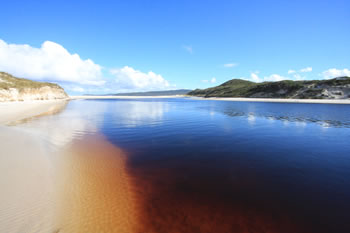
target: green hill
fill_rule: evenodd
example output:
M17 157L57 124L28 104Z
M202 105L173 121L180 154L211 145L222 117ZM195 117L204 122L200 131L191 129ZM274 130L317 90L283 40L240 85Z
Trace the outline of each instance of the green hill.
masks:
M188 95L206 97L235 97L258 98L284 98L307 99L343 99L350 98L350 77L339 77L334 79L326 80L296 81L287 80L275 82L267 82L259 83L238 79L233 79L215 87L204 89L197 89L188 93Z

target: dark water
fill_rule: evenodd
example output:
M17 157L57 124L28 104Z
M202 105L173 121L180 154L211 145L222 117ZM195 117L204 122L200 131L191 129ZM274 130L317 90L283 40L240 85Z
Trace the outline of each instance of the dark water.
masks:
M260 103L211 101L184 99L139 99L135 100L94 100L72 101L62 113L52 117L52 121L78 121L71 126L82 125L74 132L74 136L88 133L101 132L114 144L128 152L127 165L136 187L136 191L142 199L142 220L146 229L150 232L350 232L350 106L345 105L273 103Z

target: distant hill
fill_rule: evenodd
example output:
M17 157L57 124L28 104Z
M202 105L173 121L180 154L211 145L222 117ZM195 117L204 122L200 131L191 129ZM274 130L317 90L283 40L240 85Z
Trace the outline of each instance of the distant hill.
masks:
M188 93L188 95L206 97L236 97L259 98L280 98L303 99L345 99L350 98L350 77L339 77L334 79L326 80L296 81L287 80L275 82L269 82L257 83L239 79L233 79L215 87L204 89L197 89Z
M177 89L179 90L172 90L158 91L140 92L123 93L109 94L107 95L110 96L166 96L181 95L185 95L191 91L193 90L181 89Z
M45 82L41 82L33 81L28 79L20 78L15 77L9 74L4 72L0 72L0 101L13 101L36 100L62 99L68 98L68 97L63 88L56 84Z

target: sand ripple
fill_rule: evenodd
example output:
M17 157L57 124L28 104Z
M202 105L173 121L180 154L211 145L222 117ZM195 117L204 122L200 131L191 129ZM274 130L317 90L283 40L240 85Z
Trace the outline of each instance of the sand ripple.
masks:
M126 172L126 168L125 164L126 158L123 151L109 143L101 136L87 137L75 143L63 156L61 163L61 171L63 175L59 182L58 190L59 215L56 229L60 232L82 232L86 233L93 232L137 232L138 215L136 202L131 184L130 179Z

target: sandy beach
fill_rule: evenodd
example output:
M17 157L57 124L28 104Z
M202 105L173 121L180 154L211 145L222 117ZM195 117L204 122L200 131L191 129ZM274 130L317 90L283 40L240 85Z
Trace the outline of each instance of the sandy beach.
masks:
M62 109L67 104L67 100L38 100L34 101L12 102L0 102L0 125L8 124L44 114L51 114Z
M263 98L228 98L212 97L208 98L200 97L191 97L192 99L205 100L215 100L226 101L247 102L261 102L282 103L308 103L327 104L350 104L350 99L283 99Z
M35 133L28 132L16 127L10 127L7 125L15 125L32 118L55 113L61 111L67 104L66 100L42 100L38 101L8 102L0 103L0 146L1 150L0 157L0 232L6 232L10 233L15 232L42 233L54 231L54 202L53 198L54 188L54 174L51 161L43 141L37 137Z
M1 192L0 199L0 232L5 232L9 233L18 232L26 232L30 233L39 232L53 232L53 228L54 212L52 195L54 186L53 173L50 162L41 141L34 136L17 129L0 126L0 146L1 150L0 157L0 188Z

